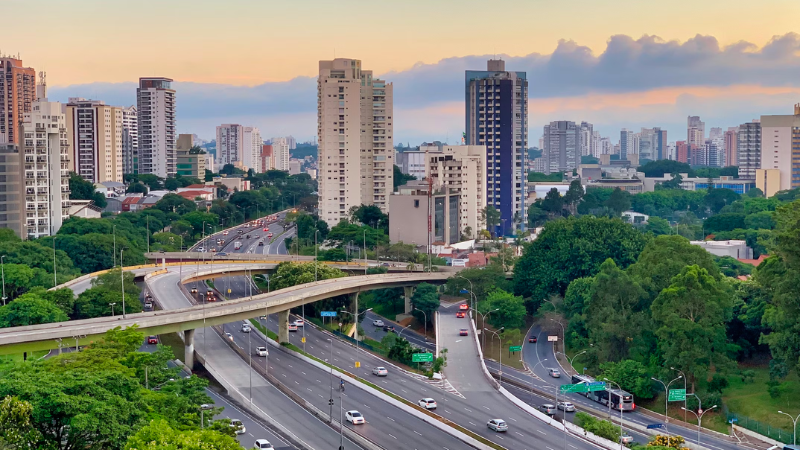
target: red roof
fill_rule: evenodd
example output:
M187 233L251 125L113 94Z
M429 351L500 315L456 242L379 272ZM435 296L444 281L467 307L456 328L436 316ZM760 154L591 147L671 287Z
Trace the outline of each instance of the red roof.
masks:
M121 203L130 205L131 204L136 204L144 197L127 197L123 200L123 202Z
M738 259L740 262L751 265L756 266L760 265L760 263L770 256L769 255L761 254L758 259Z
M493 253L475 252L477 253L472 253L468 255L468 261L466 264L467 267L477 267L486 266L488 263L488 258L497 255L497 253Z
M210 188L210 186L207 186L203 184L193 184L185 187L188 187L186 188L199 189Z
M191 190L187 191L182 191L177 194L181 196L188 199L194 199L195 197L207 195L210 193L208 191L196 190Z

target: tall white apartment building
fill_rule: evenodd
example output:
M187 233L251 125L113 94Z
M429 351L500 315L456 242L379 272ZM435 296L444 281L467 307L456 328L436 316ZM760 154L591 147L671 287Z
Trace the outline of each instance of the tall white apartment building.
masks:
M68 216L69 202L69 180L70 160L66 121L61 102L49 102L46 98L33 102L30 113L25 113L21 127L21 146L24 150L25 164L24 168L26 229L28 237L35 238L56 234Z
M748 123L740 124L737 136L737 157L739 169L739 177L743 179L756 179L756 171L761 168L762 156L762 126L759 119L755 119Z
M318 173L320 218L332 226L347 218L351 207L363 204L377 206L389 214L389 196L393 189L393 85L382 80L373 78L372 71L362 70L361 60L338 58L331 61L320 61L318 83Z
M547 164L545 173L565 172L569 172L578 167L581 159L580 149L581 143L581 128L575 122L567 121L554 121L544 127L544 142L543 157L546 160Z
M441 152L429 152L425 176L430 176L435 191L445 187L453 189L459 193L460 199L457 211L459 215L458 222L460 234L465 235L465 230L469 227L471 236L476 236L479 230L485 228L480 221L480 213L486 207L487 197L485 184L486 174L486 147L481 145L464 145L460 146L444 146Z
M123 169L123 174L138 174L139 170L138 139L138 114L136 106L133 105L122 110L123 121L122 126L122 147Z
M795 189L800 187L800 104L795 104L793 115L777 115L761 116L761 151L760 170L767 170L769 180L781 190Z
M217 157L217 161L220 167L230 164L240 168L242 164L242 160L244 137L244 127L237 124L224 124L216 127Z
M592 124L587 122L581 122L580 127L580 156L594 156L596 154L595 143L593 136L594 133ZM580 163L580 157L578 159L578 163Z
M159 77L152 78L140 78L137 90L138 128L139 138L139 174L153 174L163 178L175 176L177 160L176 147L176 92L171 87L172 79Z
M261 173L261 153L263 145L263 141L261 137L259 129L255 127L243 127L242 152L242 165L248 169L253 169L254 173Z
M123 182L123 146L122 142L123 114L122 108L110 106L101 101L78 98L70 98L66 106L66 118L68 138L70 147L70 169L87 181L94 183L109 181Z
M288 138L283 137L271 138L272 152L272 158L274 162L274 170L289 171L290 151L290 143Z

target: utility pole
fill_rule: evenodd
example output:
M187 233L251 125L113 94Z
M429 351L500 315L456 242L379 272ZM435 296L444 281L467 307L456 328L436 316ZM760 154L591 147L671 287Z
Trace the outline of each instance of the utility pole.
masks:
M127 318L126 317L125 303L124 290L124 272L123 267L124 267L122 262L123 260L123 253L124 249L120 249L120 261L121 283L122 301L123 315L123 319Z

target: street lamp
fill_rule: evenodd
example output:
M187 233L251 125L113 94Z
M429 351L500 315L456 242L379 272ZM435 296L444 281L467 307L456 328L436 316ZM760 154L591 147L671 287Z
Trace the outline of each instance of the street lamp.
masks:
M203 404L200 406L201 414L201 429L205 428L204 427L204 411L206 410L210 410L213 408L212 405L208 404Z
M687 378L685 374L680 370L673 367L670 367L671 370L676 371L683 377L684 383L684 393L686 392L687 388ZM685 396L684 398L684 408L688 407L687 406L687 401ZM684 413L684 422L687 422L687 418L685 410Z
M678 380L684 378L681 374L678 377L665 384L664 382L651 376L652 380L660 383L664 386L665 392L665 423L668 423L668 408L669 390L669 386L674 382ZM685 395L685 390L684 393ZM668 434L668 429L667 432Z
M476 308L475 307L475 303L477 302L476 297L474 293L474 289L473 286L472 281L461 275L457 275L455 276L463 279L469 282L470 286L470 294L473 301L473 304L471 305L472 309Z
M533 377L535 374L535 368L539 365L543 365L543 363L549 359L545 358L536 363L531 370L531 375L529 376L530 382L530 393L531 403L533 400Z
M120 262L121 284L122 301L123 315L123 319L127 318L126 317L125 301L124 290L124 274L123 255L124 249L120 249Z
M502 347L503 347L502 343L502 339L499 335L499 333L503 331L505 327L502 327L498 330L496 332L484 327L484 329L483 327L484 332L488 332L493 334L498 337L498 338L500 345L500 350L499 363L500 367L499 372L499 383L502 384Z
M427 316L425 312L420 309L415 307L414 309L423 313L425 319L424 320L425 339L427 340Z
M623 432L623 424L622 417L623 409L621 396L620 401L618 405L620 412L620 439L619 437L620 450L622 450L623 446L622 440ZM617 386L617 387L621 392L622 390L621 386L617 383L608 379L609 378L602 378L607 382L612 383ZM611 404L610 399L610 394L609 397L609 405Z
M700 431L702 420L703 415L708 412L718 407L715 405L710 408L704 411L703 412L702 408L698 409L701 411L699 415L693 411L682 407L682 409L691 413L696 416L698 420L697 433L697 441L698 447L700 444Z
M410 326L410 324L400 329L400 331L398 333L398 339L402 338L401 337L402 332L409 328Z
M565 329L562 323L553 319L548 319L550 320L557 323L561 326L562 330L562 349L564 353L566 350L565 333Z
M574 365L574 360L579 356L585 353L589 350L584 350L575 355L571 358L566 354L562 352L556 352L556 354L561 354L566 357L568 361L571 368L577 373L577 370L575 370Z
M499 311L499 307L498 309L491 310L483 314L476 310L477 314L481 315L482 321L482 326L485 326L486 317L493 312ZM481 345L483 349L485 346L485 335L484 333L482 340L482 344Z
M795 418L794 418L789 414L782 411L778 411L778 413L789 416L793 423L793 445L796 446L796 431L797 423L800 418L800 414Z
M113 302L109 303L109 304L111 308L112 316L113 319L114 315L114 305L116 305L116 302Z

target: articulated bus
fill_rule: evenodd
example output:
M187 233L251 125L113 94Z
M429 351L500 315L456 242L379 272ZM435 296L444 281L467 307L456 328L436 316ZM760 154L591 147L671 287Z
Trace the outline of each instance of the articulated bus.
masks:
M620 409L623 411L635 411L635 405L633 395L623 390L617 389L613 389L608 387L604 390L584 393L579 393L590 399L607 406L609 405L609 400L612 409ZM592 383L596 381L593 377L586 375L581 375L577 374L572 376L572 384Z

